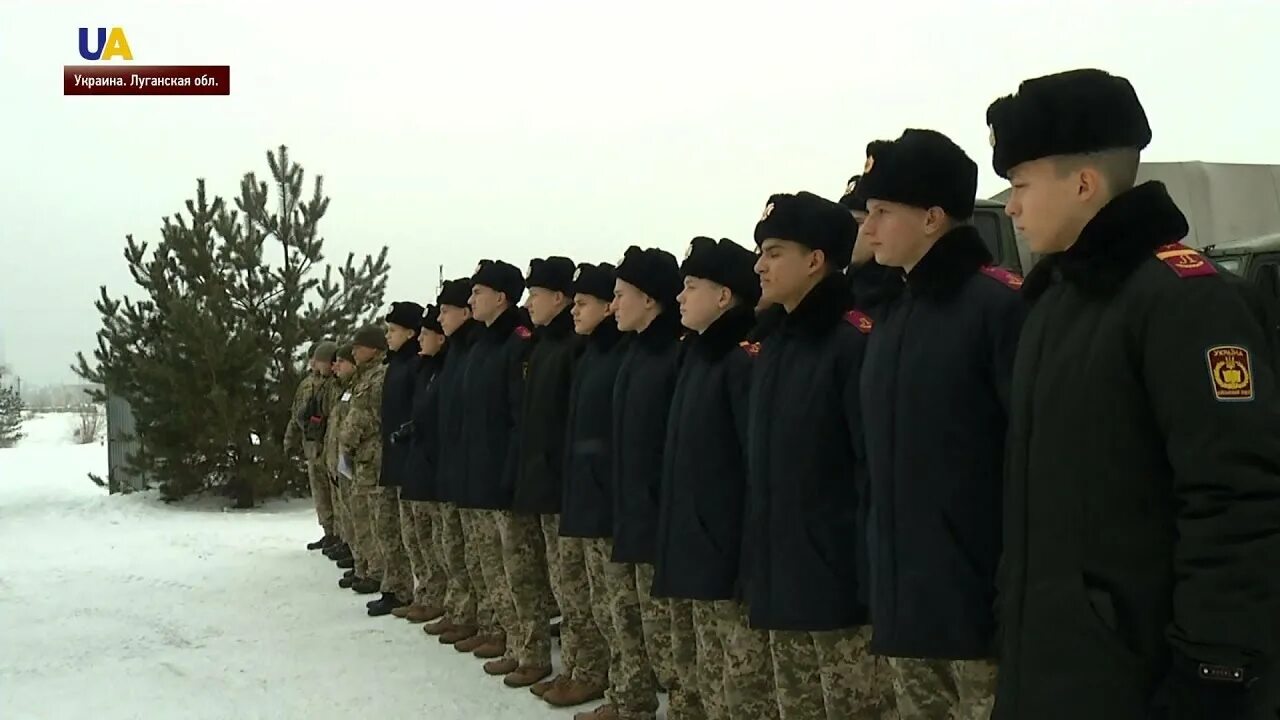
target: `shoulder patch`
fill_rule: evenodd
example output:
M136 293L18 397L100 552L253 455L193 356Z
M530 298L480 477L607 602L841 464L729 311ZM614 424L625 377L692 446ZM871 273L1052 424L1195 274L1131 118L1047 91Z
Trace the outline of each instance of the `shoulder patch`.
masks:
M514 330L514 334L521 339L526 340L530 339L532 335L531 331L526 327L522 325L517 325Z
M1000 282L1010 288L1016 290L1020 290L1023 285L1023 277L1016 273L1000 266L989 265L981 268L982 273Z
M868 334L872 331L874 323L870 317L861 311L855 309L847 312L844 317L846 321L864 334Z
M1219 401L1248 401L1254 398L1254 388L1252 382L1250 355L1246 348L1236 345L1221 345L1207 348L1206 358L1215 398Z
M1217 274L1217 269L1198 251L1178 242L1161 246L1156 249L1156 257L1161 260L1179 276L1184 278Z
M747 353L747 355L753 358L759 355L760 349L760 343L744 340L738 345Z

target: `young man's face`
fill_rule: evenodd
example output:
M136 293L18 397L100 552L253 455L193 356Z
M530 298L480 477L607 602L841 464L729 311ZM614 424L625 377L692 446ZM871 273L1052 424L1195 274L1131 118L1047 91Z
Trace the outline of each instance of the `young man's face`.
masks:
M335 369L338 376L343 379L349 378L356 370L356 365L352 362L344 358L340 358L335 363Z
M710 280L689 276L684 278L684 287L677 297L679 304L682 324L687 328L699 333L706 331L732 304L732 294L728 288Z
M418 334L419 356L433 356L439 353L445 342L445 336L430 329L424 329Z
M654 301L646 294L633 285L619 278L615 284L615 293L612 308L620 331L627 332L637 331L642 329L646 316L653 306Z
M471 312L469 307L461 307L449 305L440 305L439 320L446 337L450 336L460 328L465 322L471 318Z
M484 285L474 285L470 301L470 306L473 317L478 321L487 324L496 320L503 310L503 295L495 290Z
M385 334L389 350L393 352L397 351L413 338L416 331L411 329L394 323L387 323Z
M534 287L529 289L526 305L533 323L537 326L545 326L551 323L565 307L567 300L563 293L539 287Z
M823 271L824 257L822 253L792 241L768 237L761 245L761 251L754 268L760 279L762 296L761 303L786 305L801 298L814 281Z
M913 267L927 250L929 242L927 227L928 211L899 203L873 199L868 201L868 216L859 231L859 236L869 247L878 263L895 268Z
M1072 245L1086 221L1080 218L1084 205L1078 201L1078 182L1074 174L1059 172L1054 158L1042 158L1019 164L1010 170L1009 177L1012 189L1005 209L1020 234L1025 237L1031 251L1040 254L1060 252Z
M330 377L333 373L333 363L322 360L312 360L312 368L319 374L324 377Z
M856 266L861 266L874 259L874 251L866 237L863 229L868 212L855 210L851 212L858 226L858 232L851 258L851 265Z
M579 293L575 295L572 311L575 332L580 335L591 335L601 323L612 315L612 307L610 302L589 294Z
M358 364L364 364L372 360L380 352L376 349L356 344L353 348L353 354Z

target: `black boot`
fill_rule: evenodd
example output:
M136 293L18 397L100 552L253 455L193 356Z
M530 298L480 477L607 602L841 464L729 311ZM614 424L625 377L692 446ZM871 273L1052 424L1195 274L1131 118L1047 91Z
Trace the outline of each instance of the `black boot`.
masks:
M393 597L393 594L389 593L383 592L380 597L370 601L366 603L366 608L371 608L375 605L386 601L389 597Z
M373 594L380 590L381 583L376 580L368 578L358 578L352 584L350 589L359 594Z
M349 556L338 561L337 562L337 567L345 569L350 569L354 567L354 559Z
M334 535L329 535L330 539L328 543L323 546L325 550L326 549L336 547L344 546L345 544L341 537Z
M358 581L353 574L349 576L345 575L338 581L338 586L341 588L348 589L352 588L354 583Z
M333 541L333 537L327 534L320 539L314 542L307 544L307 550L316 550L324 548Z
M355 573L354 569L348 569L343 575L344 578L355 578Z
M327 546L322 549L322 553L327 557L334 558L344 552L349 552L349 548L343 543L338 543Z
M405 604L392 593L384 593L381 599L371 604L368 609L368 615L372 617L384 616L390 614L392 610Z
M343 547L327 555L330 559L336 562L340 562L346 559L351 559L353 555L349 547Z

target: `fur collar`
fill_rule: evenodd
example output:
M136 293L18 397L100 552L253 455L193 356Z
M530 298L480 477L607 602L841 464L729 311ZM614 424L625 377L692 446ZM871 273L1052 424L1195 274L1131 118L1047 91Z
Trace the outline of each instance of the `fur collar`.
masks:
M616 345L622 337L622 333L618 330L615 318L610 314L600 322L588 337L587 342L602 352L607 352Z
M400 363L413 363L419 356L419 345L416 334L412 338L405 342L398 350L394 351L387 350L384 360L385 364L389 365Z
M873 259L860 265L850 267L847 274L854 307L865 310L876 306L900 292L902 281L902 274L895 269L881 265Z
M795 334L799 333L817 335L823 334L842 320L849 307L848 279L841 273L833 273L820 281L781 322L777 331L784 334Z
M960 225L950 230L940 238L905 278L905 286L911 294L917 297L939 300L948 298L958 292L966 280L992 261L990 253L977 230L970 225Z
M499 340L504 340L515 332L517 326L521 324L522 318L519 308L513 307L508 307L493 323L485 328L486 331L490 336Z
M691 339L694 348L707 357L712 359L720 357L742 342L755 323L754 308L742 305L738 305L726 311L705 331Z
M574 329L571 306L567 306L546 325L534 328L534 336L538 339L550 339L561 340L571 337L574 333Z
M635 333L636 339L641 345L652 350L661 349L678 340L684 329L680 322L678 311L664 310L642 331Z
M470 317L446 340L446 348L457 347L455 348L465 349L473 345L479 334L479 329L485 327L480 323Z
M1142 262L1151 256L1159 246L1180 241L1187 235L1189 228L1185 217L1169 195L1163 183L1151 180L1115 197L1085 226L1076 242L1065 251L1043 257L1027 276L1023 292L1032 303L1056 281L1066 281L1094 298L1112 295Z

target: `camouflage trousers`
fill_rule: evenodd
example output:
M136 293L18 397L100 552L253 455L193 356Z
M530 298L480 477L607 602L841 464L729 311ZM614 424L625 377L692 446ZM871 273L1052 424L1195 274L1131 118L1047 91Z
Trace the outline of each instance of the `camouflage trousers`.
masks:
M992 660L943 660L904 658L888 658L893 686L899 712L903 719L940 720L988 720L993 709L997 677L997 664Z
M778 720L778 708L767 632L750 628L744 606L740 602L729 600L705 601L694 600L692 604L694 630L696 635L696 680L704 709L709 720L731 720L737 718L749 718L753 720ZM691 669L681 667L682 655L676 652L677 671L682 674L682 683L691 673ZM673 645L681 641L673 637Z
M382 556L378 548L373 529L373 494L379 489L375 486L371 487L358 486L351 480L343 480L349 488L348 498L353 534L350 544L353 549L354 569L357 577L380 580L383 574Z
M513 650L516 644L511 629L516 627L515 610L502 559L502 544L499 531L498 511L479 509L462 509L465 538L465 552L467 568L478 597L477 627L482 635L507 640L507 648L503 658L514 658Z
M400 526L399 489L395 487L376 487L371 490L370 499L373 511L373 530L382 562L381 592L393 594L406 602L412 598L412 579L407 552L404 545Z
M666 601L652 598L651 591L653 576L653 565L608 562L604 563L604 577L613 629L613 641L616 645L617 671L611 673L615 706L620 720L652 720L655 716L658 686L670 688L677 685L671 660L670 629L670 609ZM685 708L679 707L674 692L668 714L669 718L678 718Z
M544 541L540 516L499 511L497 517L502 553L502 561L510 591L515 618L514 626L506 625L509 647L521 667L551 667L551 641L549 619L553 613Z
M351 520L349 492L343 483L347 482L330 473L331 497L333 502L336 532L351 547L354 558L357 554L354 542L355 535Z
M871 627L867 627L819 632L770 631L770 645L778 702L779 715L782 720L810 720L824 717L828 720L898 720L887 659L869 653Z
M443 569L439 561L438 546L433 536L435 526L439 524L436 503L402 500L399 501L400 524L403 544L408 556L413 588L412 597L413 604L424 607L441 608L444 602L445 584Z
M618 639L613 620L610 590L606 571L612 555L613 543L610 538L591 538L583 540L584 563L586 567L592 619L605 644L608 654L607 688L604 701L618 709L623 705L622 696L629 696L631 705L643 704L651 695L656 709L656 683L650 670L647 675L625 672L620 649L622 644ZM648 691L642 682L647 679Z
M670 666L670 671L673 679L664 682L660 674L659 680L669 692L669 706L667 717L671 720L705 720L708 716L701 699L700 686L698 674L698 646L693 607L693 600L672 598L659 601L667 607L669 615L669 655L666 661Z
M444 605L447 619L456 625L473 626L477 624L476 592L467 568L462 513L454 503L439 503L439 521L433 528L433 537L437 525L439 530L438 546L441 551L441 562L446 580Z
M330 536L334 535L336 530L331 486L323 458L316 447L311 447L304 450L308 459L306 464L309 484L319 523L325 534Z
M555 558L549 553L548 558L553 585L562 617L560 642L563 674L581 683L595 686L607 684L610 662L609 647L593 612L590 568L587 559L587 545L597 541L574 537L557 537ZM556 518L557 533L559 516L543 516Z

